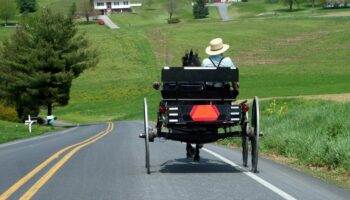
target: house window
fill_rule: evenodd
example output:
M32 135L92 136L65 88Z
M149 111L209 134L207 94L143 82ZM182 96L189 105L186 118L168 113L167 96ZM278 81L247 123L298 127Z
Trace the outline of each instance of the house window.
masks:
M130 3L128 1L124 1L123 3L124 5L128 5Z
M114 6L119 6L119 1L115 2L114 1Z
M97 6L104 6L104 2L97 2Z

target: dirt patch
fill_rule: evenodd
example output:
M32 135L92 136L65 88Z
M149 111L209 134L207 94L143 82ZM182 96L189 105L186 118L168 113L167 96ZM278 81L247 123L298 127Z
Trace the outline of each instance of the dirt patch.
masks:
M340 102L350 102L350 93L343 93L341 94L332 94L314 95L295 96L277 97L259 98L260 101L270 100L277 99L302 99L313 100L311 99L318 100L326 100ZM245 101L245 99L240 99L242 100L238 100L234 103L239 103ZM252 101L252 99L247 99L250 104Z
M341 32L345 31L343 29L340 29L336 30L328 31L324 31L306 32L301 34L297 36L283 39L276 40L275 43L277 45L291 45L296 44L303 41L310 40L315 40L319 39L324 36L326 36L333 33Z
M350 16L350 11L346 11L348 12L341 12L329 13L325 16Z
M327 100L341 102L349 102L350 100L350 93L344 93L342 94L332 94L314 95L296 96L283 97L279 97L263 98L261 100L281 99L284 98L292 99L293 98L310 99L323 100Z
M288 62L293 61L293 59L281 58L256 58L250 57L252 58L238 58L237 57L236 62L239 66L242 65L256 65L273 64L279 64Z
M243 52L239 53L236 57L235 62L236 63L239 65L255 65L274 64L279 64L291 61L295 60L294 59L288 58L265 58L263 57L267 55L270 53L266 50L251 50L253 51Z

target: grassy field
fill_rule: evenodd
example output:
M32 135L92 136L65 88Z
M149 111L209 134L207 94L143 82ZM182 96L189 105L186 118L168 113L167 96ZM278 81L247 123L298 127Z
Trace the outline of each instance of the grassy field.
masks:
M55 109L56 114L65 120L77 122L90 122L110 120L133 119L140 119L142 115L142 97L147 96L153 114L159 99L159 93L152 90L151 85L154 80L159 80L160 70L164 65L177 66L181 64L180 59L186 49L198 49L201 57L205 58L204 49L211 38L221 37L232 46L226 55L232 57L240 69L241 75L241 98L250 98L255 95L262 97L336 93L349 92L350 84L348 80L350 76L350 58L347 53L350 49L350 45L343 45L350 42L350 23L349 18L258 18L244 18L223 23L219 19L217 13L205 20L193 20L191 14L191 10L186 1L181 1L184 7L178 15L183 22L173 25L166 25L167 13L160 4L156 4L150 9L138 8L134 14L116 14L110 17L122 28L118 30L110 30L103 26L93 25L80 26L80 30L85 32L100 53L100 62L96 68L85 73L73 83L70 106Z
M37 6L39 10L42 7L47 7L47 6L52 8L56 11L66 13L68 13L70 8L75 1L77 2L77 0L41 0L37 0Z

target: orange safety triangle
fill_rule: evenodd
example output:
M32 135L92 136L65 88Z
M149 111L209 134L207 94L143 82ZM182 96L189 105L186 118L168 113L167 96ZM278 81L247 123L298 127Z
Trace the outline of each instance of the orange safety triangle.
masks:
M215 105L197 105L193 107L190 113L190 115L193 121L213 121L217 120L220 114L218 110Z

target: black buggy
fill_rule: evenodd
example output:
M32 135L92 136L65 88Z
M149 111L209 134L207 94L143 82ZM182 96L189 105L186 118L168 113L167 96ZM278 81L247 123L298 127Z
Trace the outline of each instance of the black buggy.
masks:
M145 139L146 159L146 163L147 173L150 174L150 159L149 142L153 142L156 137L158 137L187 143L186 148L188 158L193 156L194 150L191 144L196 144L194 161L199 161L199 150L203 144L214 142L220 139L231 137L240 137L242 142L242 147L243 165L247 168L248 152L248 140L251 144L252 171L257 172L258 159L259 125L259 104L258 97L254 97L251 112L251 120L248 119L248 112L249 108L246 101L239 103L235 103L238 93L230 88L228 83L239 82L239 69L231 68L189 67L163 67L161 76L162 86L161 92L162 100L160 101L157 122L155 128L150 128L148 120L148 114L147 99L144 97L144 133L139 136ZM213 88L209 86L215 83L222 83L223 87L219 88ZM154 88L158 89L159 84L154 84Z

